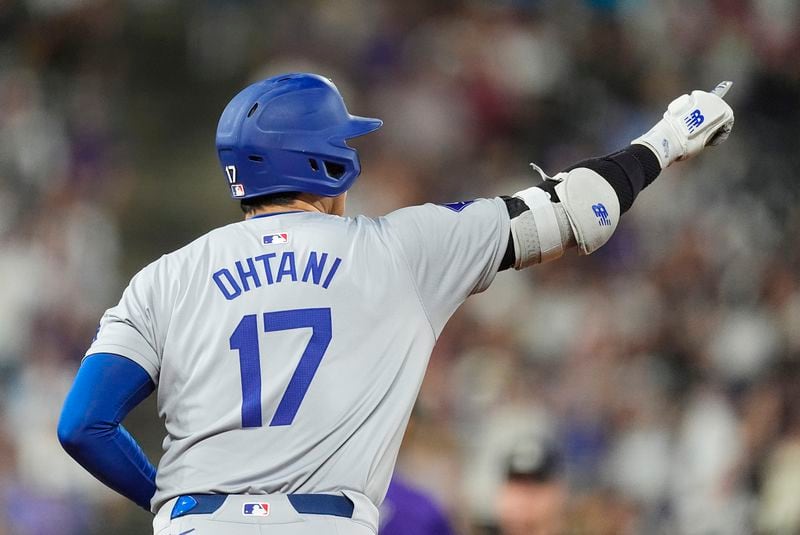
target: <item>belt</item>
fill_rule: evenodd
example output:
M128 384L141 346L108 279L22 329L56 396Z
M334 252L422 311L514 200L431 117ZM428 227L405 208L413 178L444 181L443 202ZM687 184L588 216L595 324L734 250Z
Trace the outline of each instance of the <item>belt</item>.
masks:
M327 515L351 518L353 514L354 506L353 502L345 496L324 494L288 494L286 496L293 507L298 513L307 514ZM175 504L171 513L171 519L189 515L214 513L222 506L228 495L220 494L181 495ZM269 495L253 495L253 500L269 499Z

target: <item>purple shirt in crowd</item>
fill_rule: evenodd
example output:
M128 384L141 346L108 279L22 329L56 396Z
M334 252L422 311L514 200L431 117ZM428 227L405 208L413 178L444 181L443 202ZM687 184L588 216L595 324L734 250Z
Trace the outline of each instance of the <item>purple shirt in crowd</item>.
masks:
M381 507L381 522L380 535L455 535L446 516L439 505L429 496L412 486L401 478L395 475L390 484L387 495Z

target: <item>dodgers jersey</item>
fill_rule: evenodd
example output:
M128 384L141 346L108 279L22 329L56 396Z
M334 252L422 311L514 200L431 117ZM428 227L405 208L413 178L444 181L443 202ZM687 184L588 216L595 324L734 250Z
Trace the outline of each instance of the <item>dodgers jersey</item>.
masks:
M157 384L158 410L165 423L164 453L158 465L153 512L172 497L193 493L253 494L358 492L379 506L384 497L409 416L415 402L434 343L450 316L470 294L482 291L493 281L507 246L510 222L504 200L496 198L443 206L430 204L402 209L380 218L347 218L312 212L268 214L218 228L147 266L132 279L118 304L103 315L98 332L86 355L103 352L121 355L141 365Z

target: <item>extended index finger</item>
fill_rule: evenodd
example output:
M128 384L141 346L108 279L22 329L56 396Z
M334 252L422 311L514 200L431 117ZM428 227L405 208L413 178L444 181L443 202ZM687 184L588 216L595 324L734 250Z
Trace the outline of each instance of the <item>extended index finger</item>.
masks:
M710 92L716 95L721 98L725 96L725 95L729 90L734 83L731 81L722 81Z

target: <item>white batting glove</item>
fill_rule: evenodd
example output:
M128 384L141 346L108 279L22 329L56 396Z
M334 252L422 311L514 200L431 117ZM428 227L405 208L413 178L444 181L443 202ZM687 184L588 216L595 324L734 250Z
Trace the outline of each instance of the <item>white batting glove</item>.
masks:
M726 140L732 129L734 122L734 114L732 109L722 98L732 86L732 81L723 81L711 92L696 90L689 95L684 94L671 102L662 119L644 135L635 139L630 143L644 145L651 149L659 160L662 170L674 162L689 159L709 145L718 145Z

